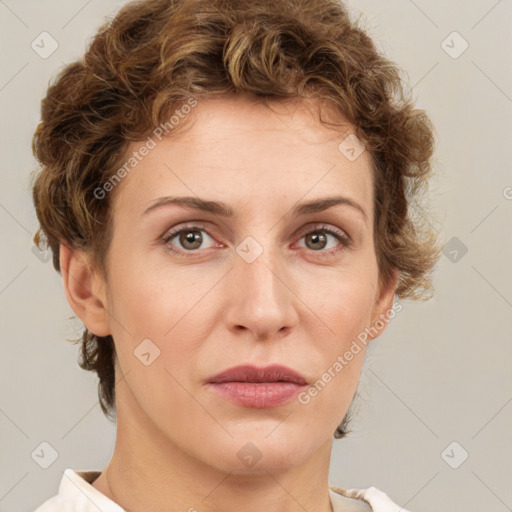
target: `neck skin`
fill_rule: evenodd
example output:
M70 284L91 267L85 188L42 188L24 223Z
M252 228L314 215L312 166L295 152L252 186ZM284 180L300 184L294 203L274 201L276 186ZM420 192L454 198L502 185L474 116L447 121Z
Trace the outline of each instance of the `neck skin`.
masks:
M329 493L328 478L332 440L328 440L304 464L278 474L263 473L251 475L240 475L225 473L190 456L162 434L139 408L132 394L122 385L123 390L118 402L124 406L117 409L117 438L113 456L108 466L108 480L105 471L92 483L93 487L129 512L181 512L185 511L216 512L239 512L242 506L244 512L298 512L310 511L321 512L332 512Z

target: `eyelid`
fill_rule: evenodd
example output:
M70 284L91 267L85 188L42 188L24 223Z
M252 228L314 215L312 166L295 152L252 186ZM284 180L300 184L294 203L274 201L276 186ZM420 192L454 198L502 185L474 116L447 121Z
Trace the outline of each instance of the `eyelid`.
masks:
M320 231L324 231L329 232L338 236L348 243L353 243L351 236L347 232L347 231L330 224L319 222L317 223L309 224L299 230L298 234L301 237L312 232Z
M178 235L183 231L187 230L194 231L205 231L211 239L215 238L209 233L208 224L198 221L193 222L189 222L184 224L180 224L167 230L161 238L165 242L167 243Z

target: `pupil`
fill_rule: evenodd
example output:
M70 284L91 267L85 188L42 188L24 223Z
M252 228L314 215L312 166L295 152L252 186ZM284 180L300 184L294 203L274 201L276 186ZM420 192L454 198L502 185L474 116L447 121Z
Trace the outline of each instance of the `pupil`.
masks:
M202 238L201 240L201 235L196 232L189 231L184 233L185 235L184 239L182 241L183 245L187 248L187 244L192 244L192 247L188 247L189 249L193 249L198 248L201 244Z
M326 238L327 237L323 234L318 234L317 233L310 235L311 240L312 239L313 244L318 244L318 243L322 244L322 242L323 242L322 248L325 246Z

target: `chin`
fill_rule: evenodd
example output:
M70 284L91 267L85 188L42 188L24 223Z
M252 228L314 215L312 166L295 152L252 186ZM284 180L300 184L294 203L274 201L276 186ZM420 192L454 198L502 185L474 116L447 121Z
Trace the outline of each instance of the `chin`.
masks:
M275 423L272 428L247 429L243 432L238 433L228 440L224 439L212 443L216 448L208 458L212 461L212 465L223 471L239 475L249 475L286 472L300 465L310 458L313 452L319 448L324 443L326 439L314 438L304 429L287 427L281 424L276 428Z

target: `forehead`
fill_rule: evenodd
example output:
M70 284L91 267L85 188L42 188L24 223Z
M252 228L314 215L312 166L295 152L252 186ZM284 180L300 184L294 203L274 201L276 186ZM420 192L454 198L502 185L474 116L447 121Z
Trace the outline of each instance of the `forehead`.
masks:
M352 140L353 128L347 122L334 131L319 122L319 103L314 100L290 100L270 103L270 107L243 97L229 97L203 100L186 116L179 130L161 139L150 133L151 148L117 187L114 210L128 207L142 212L153 200L166 195L196 195L200 197L225 201L236 209L263 207L267 209L284 199L292 202L321 196L339 194L351 197L364 206L370 216L372 205L372 181L371 158L366 150L355 160L349 159L343 151ZM141 147L141 143L132 143L125 155L125 161ZM328 111L323 109L322 118L328 117Z

